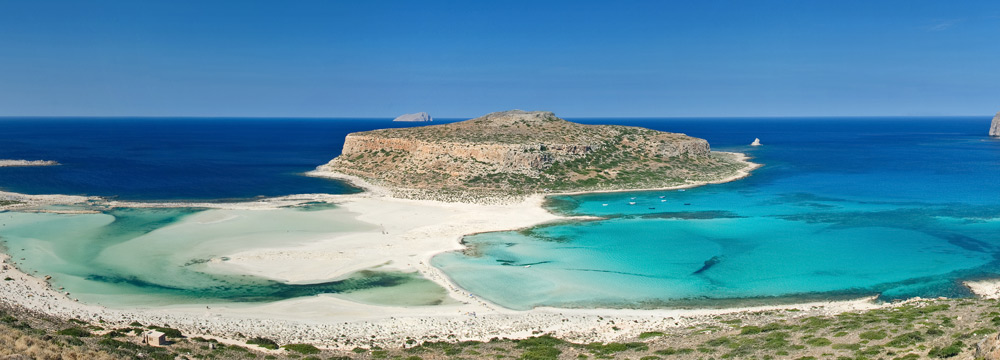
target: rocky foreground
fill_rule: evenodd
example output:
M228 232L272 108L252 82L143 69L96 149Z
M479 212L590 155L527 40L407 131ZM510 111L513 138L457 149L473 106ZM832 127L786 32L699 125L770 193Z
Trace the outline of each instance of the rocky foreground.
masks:
M696 320L667 318L661 328L623 336L617 342L574 342L539 331L524 339L495 338L485 341L463 341L451 336L428 340L411 339L394 346L379 346L364 343L335 349L248 335L226 340L206 335L197 335L162 324L135 322L124 324L61 319L5 306L0 301L0 359L190 359L195 358L240 359L262 358L269 359L560 359L800 359L998 359L1000 343L995 331L1000 321L995 300L959 299L955 300L915 300L875 309L837 313L825 313L820 309L779 309L722 314ZM167 333L168 346L154 347L143 345L140 334L150 329ZM596 317L590 320L600 324L610 332L628 333L632 322Z
M560 119L550 112L512 110L494 113L462 122L441 125L368 131L348 134L342 154L317 170L357 176L371 183L392 189L394 196L418 198L439 198L439 194L471 194L487 196L522 195L550 192L568 192L666 188L715 181L736 175L751 166L734 154L711 152L708 141L681 134L664 132L638 127L607 125L583 125Z

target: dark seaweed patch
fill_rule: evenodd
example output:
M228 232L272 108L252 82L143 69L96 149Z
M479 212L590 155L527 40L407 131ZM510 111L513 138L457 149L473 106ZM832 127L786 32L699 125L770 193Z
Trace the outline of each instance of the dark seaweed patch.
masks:
M216 285L193 288L182 288L164 285L140 279L133 276L107 275L89 275L88 280L129 286L142 289L155 290L166 294L238 302L268 302L306 296L324 294L347 293L360 290L398 286L417 278L415 274L368 271L361 271L348 278L341 280L311 284L287 284L274 281L246 276L220 276L212 283Z
M705 261L703 266L699 269L692 273L692 275L697 275L702 273L708 270L722 261L722 258L719 256L713 256L713 257Z
M665 212L646 214L644 214L638 217L642 219L667 219L690 220L728 219L737 218L744 218L732 211L716 210L710 210L708 211L689 211Z

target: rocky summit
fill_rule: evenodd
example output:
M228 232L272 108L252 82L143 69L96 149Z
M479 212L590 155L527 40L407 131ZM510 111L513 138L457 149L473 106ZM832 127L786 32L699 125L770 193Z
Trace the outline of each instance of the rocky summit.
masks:
M478 118L450 124L360 132L347 135L342 154L318 169L353 175L394 190L414 190L418 193L437 192L457 192L490 195L517 195L550 191L584 191L659 188L720 179L734 175L747 165L732 154L711 152L708 141L681 134L627 126L578 124L558 118L551 112L513 110L493 113Z

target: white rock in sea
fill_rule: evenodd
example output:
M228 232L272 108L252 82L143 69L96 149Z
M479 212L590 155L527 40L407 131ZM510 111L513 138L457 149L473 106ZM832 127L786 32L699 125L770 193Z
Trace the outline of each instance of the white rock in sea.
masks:
M760 140L759 138L755 138L755 140L749 145L754 146L761 146Z
M13 167L36 166L51 166L60 165L58 162L49 160L18 160L0 159L0 167Z
M991 128L989 134L991 136L996 137L1000 137L1000 112L998 112L995 116L992 121Z
M404 114L394 119L393 121L406 122L429 122L434 120L425 112L417 112L419 113L408 114Z

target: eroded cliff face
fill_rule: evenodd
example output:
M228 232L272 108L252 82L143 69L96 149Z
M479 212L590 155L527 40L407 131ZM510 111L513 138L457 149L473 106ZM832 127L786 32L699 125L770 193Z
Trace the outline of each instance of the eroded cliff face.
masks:
M989 134L991 136L996 137L1000 137L1000 112L998 112L993 119L991 124L991 128Z
M587 190L638 187L660 187L674 185L692 179L718 175L733 168L733 161L713 155L707 141L682 134L670 133L635 127L577 124L560 119L550 112L526 112L517 110L490 114L479 118L456 123L422 127L379 130L348 134L342 155L319 168L362 177L377 184L410 189L473 191L497 191L527 193L548 190Z

